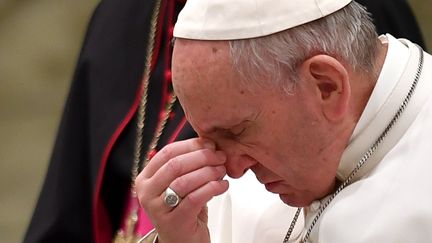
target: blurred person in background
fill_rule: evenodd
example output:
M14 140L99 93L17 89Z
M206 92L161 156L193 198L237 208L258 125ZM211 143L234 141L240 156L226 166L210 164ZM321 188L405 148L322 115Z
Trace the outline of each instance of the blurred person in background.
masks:
M78 61L67 101L65 107L45 181L30 224L23 242L110 242L116 239L120 242L138 238L154 228L145 214L137 205L133 190L133 182L135 174L142 169L143 163L168 143L193 137L195 133L186 121L182 110L172 91L171 82L170 60L172 48L170 44L174 22L185 1L140 1L102 0L95 10L90 22ZM362 1L377 18L375 23L378 29L385 32L392 23L399 23L398 14L406 21L403 25L397 24L395 36L404 37L411 33L418 37L417 43L423 43L417 27L413 17L405 1L391 1L403 8L396 8L384 1ZM267 207L280 207L280 200L263 196L259 209L253 205L241 205L244 194L237 192L230 196L233 201L233 210L246 212L257 218ZM232 239L242 242L250 242L252 236L242 235L233 235ZM287 223L273 226L283 234ZM214 235L221 235L219 226L215 225ZM253 184L255 180L244 180L243 184ZM290 215L291 211L281 208L281 212ZM226 197L216 198L218 202L225 201ZM214 236L217 242L227 242ZM388 11L395 14L378 15ZM220 206L212 205L216 210L220 210ZM256 219L250 225L258 224ZM267 236L267 243L272 241ZM234 222L236 219L225 219ZM383 6L375 10L377 5ZM157 9L157 17L153 12Z
M45 181L31 221L23 242L135 242L154 227L138 204L133 183L136 175L150 158L165 145L174 141L195 137L195 133L186 121L182 110L172 90L170 65L172 48L171 44L173 25L179 10L183 7L184 1L102 0L96 8L90 22L78 61L65 107ZM216 200L212 208L212 233L217 241L228 242L218 237L224 229L222 225L235 224L239 214L248 215L250 221L247 227L239 226L247 232L262 222L262 214L268 208L280 207L280 213L289 216L293 211L281 203L276 196L268 196L263 187L251 177L234 183L232 191L239 190ZM258 237L270 240L265 233L253 235L236 232L229 236L231 242L249 242ZM274 222L272 228L283 235L288 222ZM244 206L245 187L254 192L250 197L255 199ZM224 177L224 171L217 171L219 177Z

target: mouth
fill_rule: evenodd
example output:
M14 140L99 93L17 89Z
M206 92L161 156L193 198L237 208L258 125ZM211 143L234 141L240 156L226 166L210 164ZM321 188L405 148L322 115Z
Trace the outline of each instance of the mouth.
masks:
M309 205L310 204L307 204L296 201L296 193L294 193L289 185L285 184L285 182L281 180L277 181L276 181L264 183L266 190L274 194L278 194L282 202L290 206L297 207Z
M264 183L266 190L273 193L277 194L281 194L282 192L282 181L276 181L272 182Z

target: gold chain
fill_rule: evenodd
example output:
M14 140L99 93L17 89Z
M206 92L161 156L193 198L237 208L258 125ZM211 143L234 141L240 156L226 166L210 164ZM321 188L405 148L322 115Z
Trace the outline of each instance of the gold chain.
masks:
M170 96L171 96L169 101L165 108L164 116L162 120L160 122L158 128L155 133L151 142L145 158L142 164L143 168L145 167L151 158L150 153L155 150L156 147L158 143L160 136L161 136L170 115L173 106L176 100L176 98L175 94L171 94Z
M141 90L141 97L137 115L137 121L136 140L134 150L134 155L131 180L132 180L131 191L132 200L136 200L135 181L139 171L141 156L141 152L143 149L143 133L147 104L148 89L151 72L151 66L154 49L154 46L160 9L161 5L161 0L156 0L155 7L152 15L146 55L145 65ZM175 94L170 94L169 100L165 107L164 114L159 122L152 140L142 162L142 166L144 169L150 158L151 152L155 150L171 112L173 106L176 101L176 97ZM113 242L118 243L133 243L137 242L138 238L135 234L136 223L138 222L138 208L133 208L127 217L126 232L122 230L119 230Z
M134 156L132 172L132 182L134 188L134 183L139 171L139 164L141 159L141 155L143 138L143 132L145 120L145 115L147 103L148 88L151 70L151 66L154 49L154 46L157 28L158 20L161 4L161 0L156 0L155 7L152 15L149 35L148 39L148 43L146 53L146 58L141 92L142 96L140 101L137 118L137 134L134 152Z

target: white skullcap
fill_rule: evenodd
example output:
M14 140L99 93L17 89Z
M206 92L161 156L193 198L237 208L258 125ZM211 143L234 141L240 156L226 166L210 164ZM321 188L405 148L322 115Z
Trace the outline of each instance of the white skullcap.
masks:
M309 22L316 20L339 10L351 2L353 0L187 0L185 6L178 16L178 20L174 29L174 36L181 38L201 40L227 40L251 38L269 35L278 32Z

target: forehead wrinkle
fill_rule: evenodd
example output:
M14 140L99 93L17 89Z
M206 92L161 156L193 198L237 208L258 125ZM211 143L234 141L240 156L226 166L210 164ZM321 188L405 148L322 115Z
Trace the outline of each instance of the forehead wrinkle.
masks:
M175 84L179 83L178 88L181 88L176 92L182 95L189 99L193 96L198 97L202 100L204 97L208 98L205 94L208 89L219 89L226 86L231 86L233 82L221 82L220 77L227 74L230 70L230 66L226 66L229 59L227 54L222 54L223 52L218 47L218 45L208 45L210 43L206 43L207 45L203 46L199 44L195 47L189 47L191 45L181 46L182 50L180 51L181 55L177 56L173 79ZM191 49L190 53L187 49Z
M219 116L215 117L211 115L212 111L221 113L221 107L236 106L236 104L227 104L221 96L228 95L245 95L243 87L239 89L238 74L234 71L228 49L228 43L216 42L189 41L184 40L181 42L176 43L175 57L173 60L175 63L173 73L173 81L176 92L184 108L186 116L193 127L201 132L207 132L215 128L226 127L234 122L233 117L229 120L224 117ZM227 94L225 90L239 90L237 94ZM239 117L237 112L235 112L236 122L238 123ZM214 94L219 93L219 96Z

